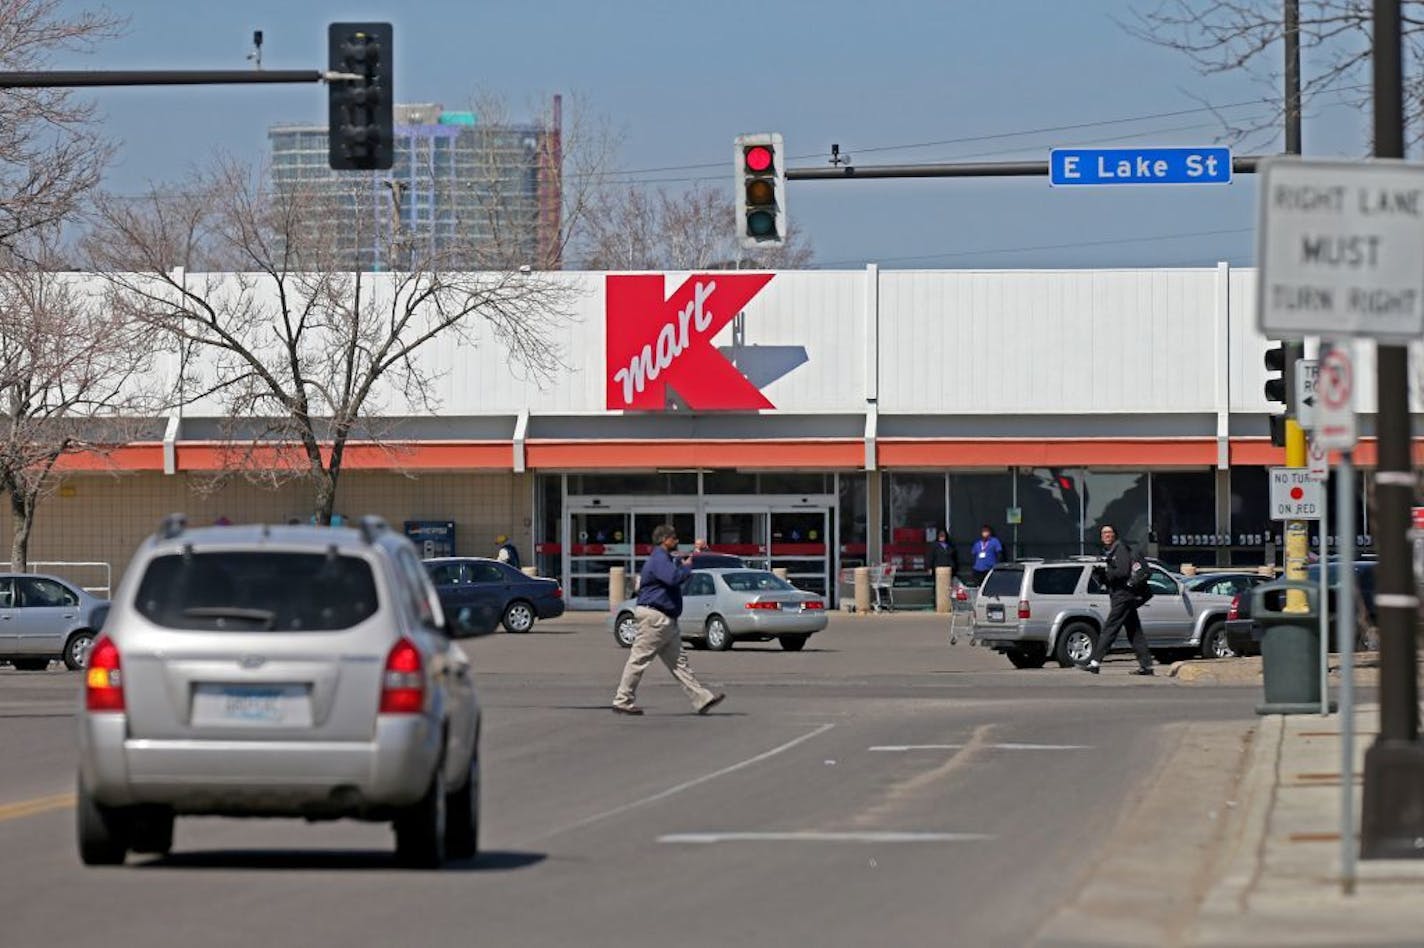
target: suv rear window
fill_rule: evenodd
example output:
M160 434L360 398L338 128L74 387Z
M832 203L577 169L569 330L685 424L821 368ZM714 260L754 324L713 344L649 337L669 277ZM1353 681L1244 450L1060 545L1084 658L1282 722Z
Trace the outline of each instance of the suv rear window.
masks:
M1071 595L1075 592L1083 567L1072 566L1040 568L1033 572L1032 589L1034 593L1042 595L1057 595L1064 596Z
M1018 598L1024 575L1022 569L1018 568L1009 569L995 568L984 581L979 595Z
M147 619L164 627L200 631L330 631L351 628L377 612L378 598L370 565L362 558L319 553L238 552L215 552L159 556L150 562L137 592L136 609Z

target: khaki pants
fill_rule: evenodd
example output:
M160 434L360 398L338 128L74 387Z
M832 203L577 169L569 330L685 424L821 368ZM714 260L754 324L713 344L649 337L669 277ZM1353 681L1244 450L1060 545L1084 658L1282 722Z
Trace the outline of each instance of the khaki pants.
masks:
M632 647L613 703L615 707L627 708L635 705L636 690L645 671L655 658L660 658L680 684L695 709L700 709L714 697L713 693L701 685L693 674L682 648L680 632L677 621L654 609L638 606L634 614L638 624L638 635Z

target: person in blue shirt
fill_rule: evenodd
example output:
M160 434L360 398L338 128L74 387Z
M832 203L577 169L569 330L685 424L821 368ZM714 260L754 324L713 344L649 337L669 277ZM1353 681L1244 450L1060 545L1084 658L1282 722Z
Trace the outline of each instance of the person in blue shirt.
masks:
M988 523L981 525L981 536L973 545L971 550L973 575L976 586L981 584L987 575L1003 558L1003 546Z
M725 699L725 694L707 689L694 677L683 649L678 621L683 607L682 586L691 574L691 556L672 558L680 543L675 528L663 523L654 528L652 535L654 548L642 568L634 615L638 625L638 634L631 648L612 707L615 714L638 716L645 712L636 703L636 690L645 671L655 658L660 658L680 684L698 714L705 714Z

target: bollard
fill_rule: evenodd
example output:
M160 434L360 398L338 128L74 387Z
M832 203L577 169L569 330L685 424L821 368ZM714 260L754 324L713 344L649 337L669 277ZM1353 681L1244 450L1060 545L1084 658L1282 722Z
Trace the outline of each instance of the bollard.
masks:
M1181 566L1181 572L1184 577L1194 577L1198 575L1198 571L1195 564L1188 563Z
M934 576L935 590L935 613L946 614L952 611L952 576L950 567L936 567Z
M855 608L858 614L866 615L870 613L872 600L871 593L869 571L868 567L861 566L854 569Z
M616 612L625 599L626 567L612 567L609 572L609 604L610 612Z
M783 581L789 581L789 573L787 568L783 567L772 568L773 574Z
M525 575L532 578L537 578L538 574L537 567L533 566L526 566L521 568L521 572Z

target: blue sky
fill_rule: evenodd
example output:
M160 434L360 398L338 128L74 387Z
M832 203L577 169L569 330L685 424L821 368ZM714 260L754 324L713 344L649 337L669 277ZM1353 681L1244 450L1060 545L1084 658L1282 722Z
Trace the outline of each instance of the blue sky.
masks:
M397 100L465 106L477 90L490 90L522 105L561 92L582 98L623 133L619 168L709 167L640 175L676 191L694 176L731 187L730 144L739 131L782 131L794 167L823 163L833 141L861 164L910 161L1045 159L1051 146L1201 145L1217 141L1221 124L1208 112L1168 113L1258 100L1262 89L1244 76L1202 78L1181 56L1131 37L1113 21L1131 16L1132 0L924 0L749 2L464 2L433 0L390 2L131 0L112 7L130 20L128 34L91 57L65 59L55 65L95 68L243 68L253 29L264 30L267 68L324 68L326 23L333 20L391 20L396 28ZM862 182L792 182L788 200L790 216L814 243L818 264L976 268L1249 264L1252 256L1255 188L1249 175L1226 187L1053 190L1039 178ZM263 157L269 123L325 120L325 92L316 86L95 90L109 133L123 145L108 184L124 193L178 178L218 150L254 160ZM1306 153L1362 155L1369 135L1361 112L1337 104L1314 109L1305 126ZM1265 110L1244 105L1226 112L1236 118ZM890 147L925 142L956 142L917 148Z

